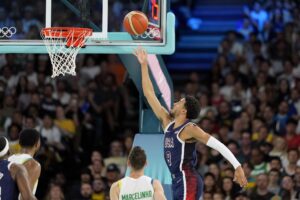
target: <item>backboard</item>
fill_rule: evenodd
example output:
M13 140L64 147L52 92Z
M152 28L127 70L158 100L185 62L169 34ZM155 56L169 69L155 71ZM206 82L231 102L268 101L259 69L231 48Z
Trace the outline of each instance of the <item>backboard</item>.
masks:
M47 27L85 27L93 29L93 35L87 39L86 46L79 53L131 53L136 46L142 46L146 48L149 53L158 54L170 54L174 52L175 48L175 16L170 12L168 12L168 0L69 0L22 0L17 1L5 1L0 4L0 53L47 53L46 49L40 35L41 29ZM139 36L133 36L127 33L123 27L123 20L126 14L134 10L138 10L144 12L149 20L148 30L143 34Z

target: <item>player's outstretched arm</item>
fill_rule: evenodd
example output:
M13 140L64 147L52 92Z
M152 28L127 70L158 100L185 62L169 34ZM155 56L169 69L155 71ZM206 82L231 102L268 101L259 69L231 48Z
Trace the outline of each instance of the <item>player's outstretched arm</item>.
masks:
M13 178L16 182L21 195L21 199L24 200L36 200L35 196L33 196L29 183L27 170L26 169L24 166L16 164L11 164L10 169L11 174Z
M165 193L164 195L164 190L161 184L158 180L154 180L153 182L154 196L154 200L166 200Z
M110 200L119 200L119 196L120 190L118 183L119 182L114 182L116 183L113 183L110 189Z
M149 75L147 59L147 54L146 50L140 47L135 50L134 54L137 58L141 66L142 80L142 84L143 92L145 96L153 111L157 117L162 123L163 128L165 128L170 122L170 116L168 112L160 103L155 94L155 92Z
M235 174L234 181L238 182L238 184L242 187L246 186L247 184L247 180L244 174L244 172L239 162L232 153L225 145L215 138L201 129L200 127L196 126L190 126L186 127L188 128L187 132L189 133L192 138L194 138L199 141L216 150L222 154L233 166L235 170Z

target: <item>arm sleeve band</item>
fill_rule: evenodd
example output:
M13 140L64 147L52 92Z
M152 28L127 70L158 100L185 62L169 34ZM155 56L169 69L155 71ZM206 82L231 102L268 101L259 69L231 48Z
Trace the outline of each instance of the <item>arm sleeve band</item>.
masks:
M235 169L241 165L239 162L228 148L222 143L215 138L211 136L208 141L206 145L216 150L222 154L224 158L225 157L233 166L234 168Z

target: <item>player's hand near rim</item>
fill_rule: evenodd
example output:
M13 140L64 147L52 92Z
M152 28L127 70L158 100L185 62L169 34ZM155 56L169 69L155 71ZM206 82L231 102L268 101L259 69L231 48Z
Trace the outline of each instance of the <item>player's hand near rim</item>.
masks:
M185 141L187 140L194 139L203 143L219 152L234 166L235 170L234 181L238 183L241 187L245 187L247 184L247 180L245 176L244 172L240 164L230 150L222 143L215 138L210 135L197 126L187 126L182 132L181 137L183 137ZM147 54L146 50L139 46L134 52L134 54L138 60L141 65L142 77L142 86L144 94L147 100L153 111L162 124L164 129L172 120L168 111L161 105L156 96L154 90L152 83L150 79L147 64Z

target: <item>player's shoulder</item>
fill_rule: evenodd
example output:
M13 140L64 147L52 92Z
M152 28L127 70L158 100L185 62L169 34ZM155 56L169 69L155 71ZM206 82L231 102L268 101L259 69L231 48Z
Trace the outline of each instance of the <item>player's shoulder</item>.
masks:
M121 188L122 186L122 180L124 179L121 179L115 182L111 185L111 190L117 190Z
M154 190L155 188L159 188L163 186L162 185L161 183L158 179L154 179L153 178L152 183Z
M40 169L41 167L39 162L32 158L33 159L29 159L26 163L23 164L29 167L35 168L36 169Z
M189 131L195 131L200 129L201 130L202 130L198 125L192 122L188 122L185 127L184 130Z

